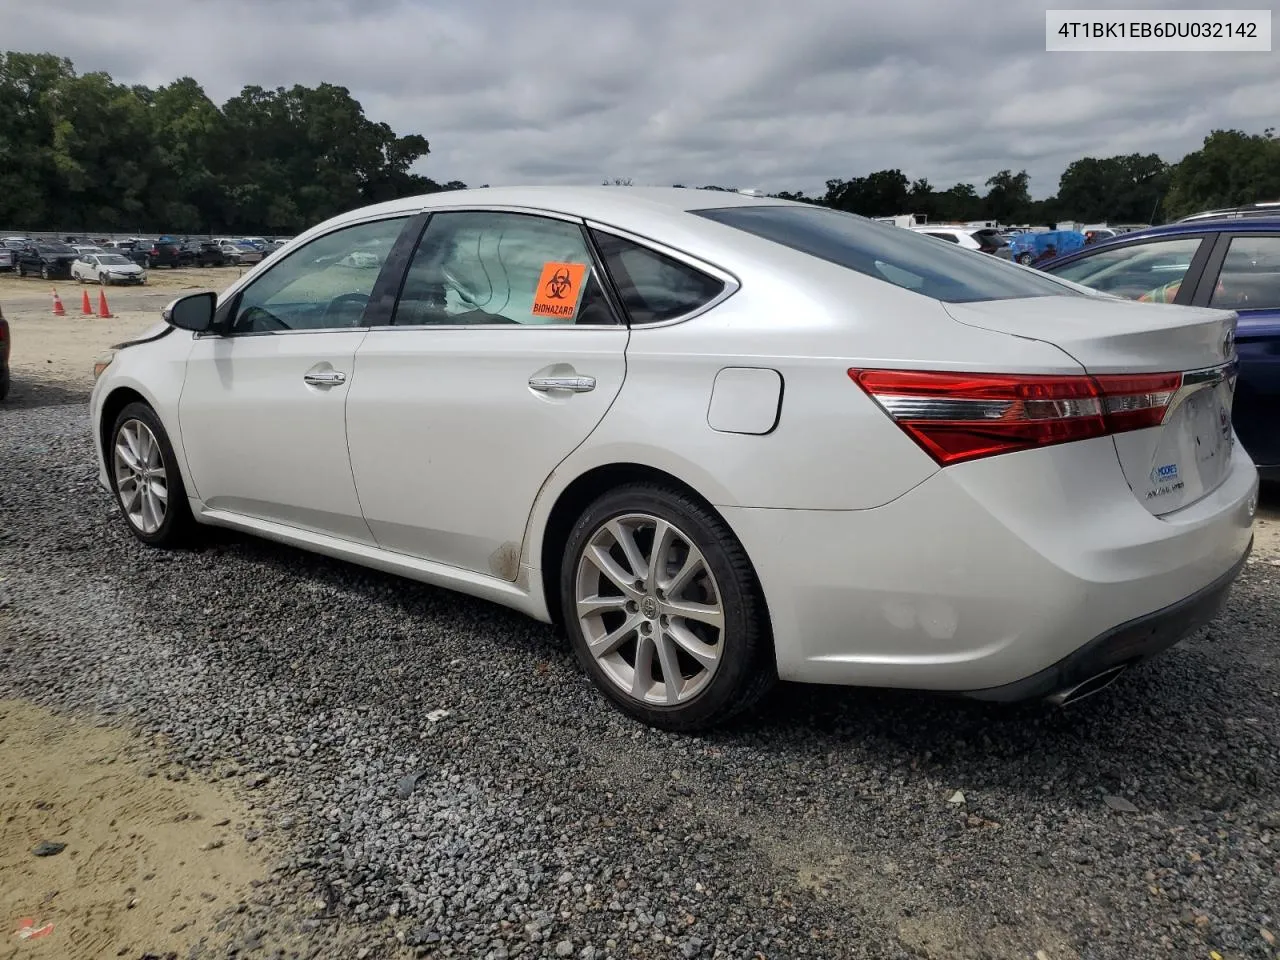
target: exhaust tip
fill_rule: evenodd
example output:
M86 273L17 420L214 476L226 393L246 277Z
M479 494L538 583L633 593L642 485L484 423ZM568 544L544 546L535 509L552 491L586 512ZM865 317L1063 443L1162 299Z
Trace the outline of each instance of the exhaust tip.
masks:
M1078 701L1101 691L1111 685L1130 665L1126 663L1112 667L1097 674L1074 686L1050 696L1049 701L1059 706L1065 706Z

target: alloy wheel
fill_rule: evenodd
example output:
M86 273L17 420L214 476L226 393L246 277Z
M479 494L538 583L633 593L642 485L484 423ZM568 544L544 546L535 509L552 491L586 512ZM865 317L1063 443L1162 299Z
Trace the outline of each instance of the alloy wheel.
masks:
M160 445L151 429L142 420L130 419L121 425L116 434L113 457L116 486L123 511L131 524L142 533L148 535L156 533L164 522L168 508L168 483Z
M589 653L612 683L637 702L671 706L687 702L708 686L721 662L725 618L720 589L706 559L689 536L668 521L650 514L632 513L608 520L591 535L579 560L575 585L576 613Z

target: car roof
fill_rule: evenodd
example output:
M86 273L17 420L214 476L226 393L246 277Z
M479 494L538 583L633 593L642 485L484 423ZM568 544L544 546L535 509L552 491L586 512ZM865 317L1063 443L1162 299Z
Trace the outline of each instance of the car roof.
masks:
M1232 218L1178 222L1125 233L1118 235L1117 240L1131 241L1137 238L1211 233L1224 231L1235 232L1271 232L1280 231L1280 215L1266 217ZM1097 249L1101 243L1092 248Z

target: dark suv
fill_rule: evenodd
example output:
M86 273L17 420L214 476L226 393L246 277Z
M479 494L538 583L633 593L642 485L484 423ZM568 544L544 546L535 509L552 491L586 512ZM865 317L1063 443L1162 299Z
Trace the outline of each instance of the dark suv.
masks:
M37 241L21 249L16 255L18 276L24 277L30 274L38 274L42 279L71 278L71 265L78 257L77 252L70 246L59 241Z
M211 241L190 240L183 244L183 249L191 258L191 262L200 267L219 267L228 265L229 260L219 244Z
M148 252L148 265L152 267L167 267L174 268L191 266L195 261L195 255L182 244L167 238L162 238L154 243Z

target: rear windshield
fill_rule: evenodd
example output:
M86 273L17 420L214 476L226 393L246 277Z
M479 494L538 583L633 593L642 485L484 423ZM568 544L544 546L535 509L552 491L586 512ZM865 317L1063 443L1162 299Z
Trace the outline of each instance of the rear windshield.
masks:
M1051 296L1079 296L1083 295L1050 279L985 254L934 241L911 230L883 224L859 216L819 207L780 205L764 205L695 210L695 214L943 302L969 302Z
M1008 244L1004 237L996 230L992 228L984 228L973 231L972 237L983 246L998 247L1008 246Z

